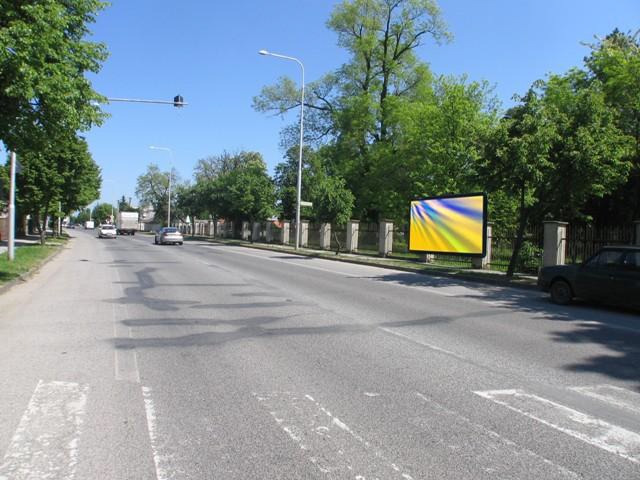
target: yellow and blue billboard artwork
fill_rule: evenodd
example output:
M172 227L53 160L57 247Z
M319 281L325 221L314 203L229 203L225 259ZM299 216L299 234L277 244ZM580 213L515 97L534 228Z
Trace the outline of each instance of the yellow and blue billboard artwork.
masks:
M409 249L413 251L418 251L432 253L446 253L476 255L484 255L486 247L485 242L486 220L486 196L483 192L477 194L435 197L411 202Z

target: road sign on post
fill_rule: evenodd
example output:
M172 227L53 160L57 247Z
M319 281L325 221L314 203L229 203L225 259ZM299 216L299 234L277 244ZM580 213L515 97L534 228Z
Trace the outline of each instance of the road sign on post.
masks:
M300 206L303 207L312 207L313 205L313 203L312 202L304 201L300 201Z

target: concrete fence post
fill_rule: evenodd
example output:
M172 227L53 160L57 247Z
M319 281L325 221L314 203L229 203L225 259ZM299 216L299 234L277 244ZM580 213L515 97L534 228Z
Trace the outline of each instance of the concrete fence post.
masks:
M320 226L320 248L323 250L331 250L331 223L321 223Z
M301 228L300 247L305 248L308 246L309 221L307 220L301 220L300 225Z
M379 256L384 257L388 256L392 252L393 238L393 222L388 220L380 221L379 228Z
M492 226L487 224L486 233L486 254L482 257L472 257L472 264L473 268L480 269L488 269L491 260L492 250Z
M282 224L282 244L284 245L288 245L290 241L290 230L291 230L289 221L283 221Z
M241 239L245 241L248 241L250 237L250 226L248 221L243 221L241 225Z
M543 221L544 227L543 266L561 265L565 264L566 234L567 222L551 221Z
M359 221L355 220L351 220L347 223L346 238L346 252L356 252L358 249L359 223Z
M267 243L271 243L273 240L273 222L271 221L267 221L265 228L265 239Z
M261 227L261 223L259 222L254 222L253 224L251 241L255 242L259 242L260 240Z
M636 245L640 245L640 220L633 221L634 225L634 244Z

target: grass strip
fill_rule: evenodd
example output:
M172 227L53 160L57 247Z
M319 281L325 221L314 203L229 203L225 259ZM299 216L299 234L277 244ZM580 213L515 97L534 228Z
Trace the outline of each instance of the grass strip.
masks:
M14 255L14 260L10 262L6 253L0 254L0 286L14 280L36 268L43 263L66 242L57 240L49 242L44 246L39 244L27 245L23 245L15 248Z

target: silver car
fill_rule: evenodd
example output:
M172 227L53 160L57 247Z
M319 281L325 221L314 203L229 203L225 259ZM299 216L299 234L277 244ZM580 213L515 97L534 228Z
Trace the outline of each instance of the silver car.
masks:
M155 233L154 243L162 245L167 244L176 244L183 245L183 237L177 228L173 227L163 227Z
M115 225L109 224L103 224L99 226L98 233L98 238L111 238L115 239L117 231L116 230Z

